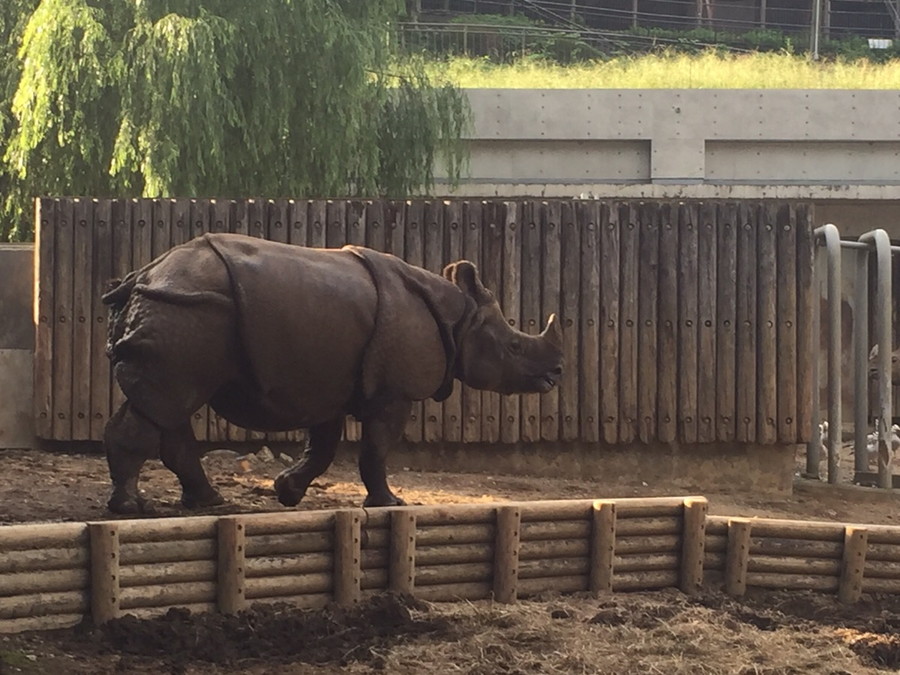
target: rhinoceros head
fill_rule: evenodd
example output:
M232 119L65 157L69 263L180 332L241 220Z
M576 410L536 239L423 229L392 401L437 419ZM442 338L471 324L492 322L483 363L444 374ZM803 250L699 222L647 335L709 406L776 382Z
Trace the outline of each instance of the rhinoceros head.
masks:
M546 393L557 385L562 374L563 361L561 328L556 315L551 315L544 331L539 335L529 335L512 328L504 316L493 294L482 285L476 266L464 260L448 265L443 274L476 302L474 313L457 338L456 376L465 383L475 388L507 394L518 393Z
M879 365L878 360L879 348L877 344L873 346L870 352L868 361L869 365L869 377L872 379L878 379L879 375ZM891 379L894 386L900 385L900 349L893 351L891 358Z

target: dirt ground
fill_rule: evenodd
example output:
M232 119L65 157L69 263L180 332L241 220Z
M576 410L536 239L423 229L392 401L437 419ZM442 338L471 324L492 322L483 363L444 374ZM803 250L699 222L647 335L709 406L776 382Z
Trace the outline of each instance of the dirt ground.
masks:
M759 593L737 601L709 588L697 598L674 591L604 596L546 596L509 606L483 602L431 604L385 594L352 609L297 610L286 607L255 607L235 617L176 611L150 621L126 616L99 628L86 625L62 631L0 636L0 673L130 673L231 674L296 673L468 673L473 675L542 673L783 674L852 675L900 670L900 596L866 597L860 605L841 606L831 596L795 593ZM394 467L390 485L409 503L425 503L644 496L693 493L708 496L712 514L820 519L900 525L900 498L874 489L828 485L798 478L791 495L754 494L699 486L689 491L610 478L603 481L478 474L417 472ZM10 451L0 452L0 523L97 520L111 517L105 510L109 482L104 459L96 455ZM225 450L208 454L203 463L229 503L206 513L285 510L275 500L270 479L289 462L266 452L241 456ZM353 461L341 459L315 483L298 509L316 509L360 505L364 496ZM158 516L184 516L177 481L159 462L146 465L141 486L156 504Z

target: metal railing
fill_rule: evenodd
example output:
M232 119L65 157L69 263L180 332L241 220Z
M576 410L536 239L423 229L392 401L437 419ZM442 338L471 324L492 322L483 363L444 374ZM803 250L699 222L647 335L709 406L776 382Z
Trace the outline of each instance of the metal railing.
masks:
M817 244L816 255L825 255L827 259L827 375L828 391L827 478L829 483L837 483L840 479L839 459L842 440L841 306L842 250L855 250L855 307L853 328L854 408L854 482L862 482L868 470L869 373L873 370L877 374L878 382L875 410L875 436L877 443L877 487L889 489L893 487L892 462L892 300L892 253L900 253L900 246L892 246L885 230L878 229L865 233L855 241L841 241L836 225L826 224L814 230ZM820 408L820 377L819 358L815 358L813 401L814 425L812 439L807 447L807 475L818 476L822 441L822 429L818 423ZM876 279L874 319L878 356L874 363L870 363L868 326L869 314L869 257L875 253ZM821 338L820 312L816 303L813 333Z

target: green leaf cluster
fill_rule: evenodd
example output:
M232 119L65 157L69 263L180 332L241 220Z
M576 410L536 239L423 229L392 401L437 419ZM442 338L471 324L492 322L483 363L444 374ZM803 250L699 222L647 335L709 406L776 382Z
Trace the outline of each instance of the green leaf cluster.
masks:
M14 3L18 19L0 18L0 32L9 38L0 84L0 140L4 141L0 182L3 192L0 234L22 239L31 235L31 202L36 195L128 196L275 197L405 196L432 188L434 162L443 161L452 180L458 178L466 155L460 140L470 120L462 92L426 77L422 62L399 57L390 25L405 9L401 0L8 0Z

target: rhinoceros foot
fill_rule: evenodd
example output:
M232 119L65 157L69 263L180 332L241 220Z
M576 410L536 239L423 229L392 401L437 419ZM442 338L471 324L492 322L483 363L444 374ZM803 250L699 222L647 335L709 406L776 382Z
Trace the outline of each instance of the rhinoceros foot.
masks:
M151 515L155 513L156 509L151 501L139 495L125 494L114 492L107 503L107 508L113 513L124 515Z
M185 492L182 496L181 502L184 507L190 509L197 509L218 506L224 504L225 500L217 490L213 489L209 492L201 495L196 495Z
M376 507L399 506L403 506L407 503L402 499L391 493L386 494L388 495L368 495L363 504L364 507Z

